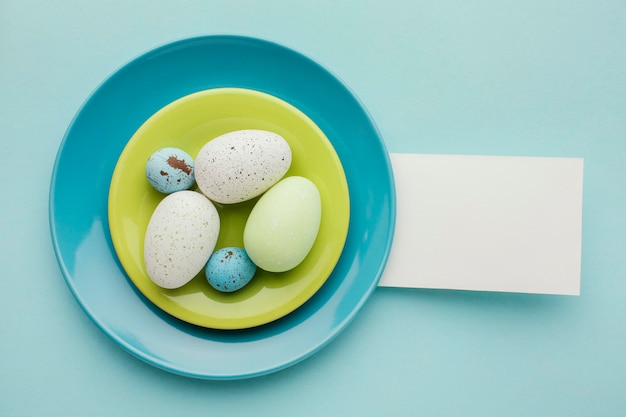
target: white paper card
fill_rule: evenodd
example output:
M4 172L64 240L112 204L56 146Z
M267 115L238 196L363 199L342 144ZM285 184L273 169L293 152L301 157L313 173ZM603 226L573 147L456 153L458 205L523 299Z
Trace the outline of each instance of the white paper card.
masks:
M397 194L397 218L393 244L389 259L379 286L574 295L580 295L583 163L581 158L556 158L444 155L391 154Z

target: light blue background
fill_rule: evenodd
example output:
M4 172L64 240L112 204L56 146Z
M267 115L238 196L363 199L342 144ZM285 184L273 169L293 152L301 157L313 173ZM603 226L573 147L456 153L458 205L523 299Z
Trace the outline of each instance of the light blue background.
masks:
M487 1L229 1L4 1L0 2L0 139L1 143L0 280L0 414L4 416L50 416L292 415L416 416L617 416L626 413L626 5L625 1ZM81 104L100 82L133 57L170 41L204 34L242 34L273 40L311 56L347 83L369 109L391 152L585 157L585 168L581 297L569 297L426 290L378 289L355 321L328 347L300 364L268 376L242 381L216 382L187 379L154 368L127 354L92 324L73 299L58 269L49 236L47 211L49 179L56 153L66 128Z

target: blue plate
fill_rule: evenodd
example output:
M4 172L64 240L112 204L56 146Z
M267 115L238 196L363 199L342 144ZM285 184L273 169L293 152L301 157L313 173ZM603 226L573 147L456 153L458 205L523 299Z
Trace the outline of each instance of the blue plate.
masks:
M51 182L49 214L52 238L58 261L68 286L83 309L98 327L127 351L157 367L186 376L208 379L236 379L262 375L282 369L303 360L326 345L345 328L360 310L377 285L389 255L395 222L395 189L388 153L373 123L355 96L333 75L310 59L292 50L271 42L239 36L206 36L174 42L146 53L124 66L98 87L81 108L69 127L58 153ZM341 159L349 186L351 204L350 223L346 244L336 268L323 286L309 301L289 315L268 324L247 330L221 331L197 327L176 319L154 306L135 289L116 258L107 223L107 199L110 181L116 162L130 137L156 111L175 100L194 92L219 87L242 87L265 92L290 103L305 113L325 132Z

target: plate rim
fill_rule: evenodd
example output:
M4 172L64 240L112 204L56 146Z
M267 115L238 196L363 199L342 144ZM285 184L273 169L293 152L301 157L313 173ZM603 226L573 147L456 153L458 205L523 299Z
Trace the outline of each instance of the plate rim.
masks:
M48 218L52 243L56 258L66 284L82 310L96 326L121 347L136 357L158 368L177 374L194 378L218 380L250 378L277 372L304 360L320 350L341 333L358 314L371 296L381 277L389 257L396 225L396 194L394 177L389 153L381 134L367 109L359 98L340 77L307 55L287 45L257 37L226 34L213 34L188 37L164 43L159 46L146 50L118 67L98 84L79 107L69 123L57 152L50 181ZM330 77L342 87L357 104L359 109L368 120L379 141L375 144L381 149L386 168L388 186L389 210L387 217L388 227L381 259L374 273L374 278L358 300L349 314L345 315L335 326L316 342L293 357L285 358L279 363L267 368L234 373L212 374L200 373L192 370L174 366L165 360L152 356L111 330L110 325L98 319L78 292L61 252L59 236L55 222L55 210L54 201L56 192L55 185L58 175L59 164L71 132L78 119L97 94L123 71L154 55L183 44L220 39L224 41L234 41L254 43L260 43L293 55L313 66Z

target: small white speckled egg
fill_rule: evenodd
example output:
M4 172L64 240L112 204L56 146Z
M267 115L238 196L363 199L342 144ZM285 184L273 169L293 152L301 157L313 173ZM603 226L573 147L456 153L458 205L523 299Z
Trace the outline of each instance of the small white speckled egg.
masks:
M291 176L282 180L265 193L254 206L247 220L244 231L244 247L249 257L259 268L271 272L284 272L297 266L305 259L312 247L318 234L321 218L321 201L319 192L314 183L306 178L298 176Z
M178 191L190 189L194 182L194 160L190 155L181 149L168 147L158 150L151 155L146 164L146 176L151 186L158 191L162 193L169 194Z
M242 202L253 198L263 193L279 181L285 174L291 165L292 157L291 149L285 139L275 133L262 130L240 130L227 133L212 140L202 147L195 159L195 176L197 185L202 192L213 201L224 204L230 204Z
M236 247L226 247L218 250L211 256L206 266L205 275L210 285L217 290L223 292L233 292L242 288L248 284L256 273L256 266L250 259L244 249Z
M147 272L152 281L161 287L171 289L183 286L198 274L205 266L215 247L220 229L220 222L219 215L213 203L200 193L186 190L170 194L163 199L156 208L149 221L144 242L144 259Z

